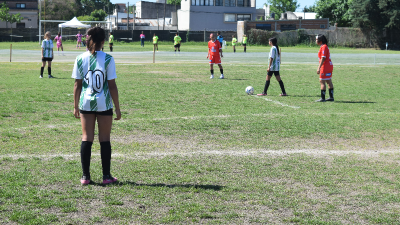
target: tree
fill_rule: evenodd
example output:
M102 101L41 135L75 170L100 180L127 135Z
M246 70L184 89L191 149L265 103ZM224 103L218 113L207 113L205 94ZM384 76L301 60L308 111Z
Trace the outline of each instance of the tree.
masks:
M100 9L101 10L96 10L91 13L91 15L86 15L77 17L78 20L81 21L104 21L104 20L107 15L105 11Z
M6 3L7 2L3 2L1 5L0 10L0 19L1 21L5 21L7 26L7 22L9 22L11 26L11 35L12 33L12 24L16 22L20 22L23 18L20 13L14 14L10 14L9 12L9 8ZM11 42L12 40L12 35L11 37Z
M176 5L174 4L178 5L181 5L181 0L167 0L167 4L169 4Z
M315 12L316 10L316 5L313 5L308 7L306 6L304 7L303 12Z
M351 20L354 26L359 27L368 32L373 32L378 39L385 35L385 33L395 30L400 30L400 2L391 0L353 0L349 14L351 15ZM383 40L381 39L380 44L382 45Z
M80 4L82 5L81 11L82 9L82 14L80 15L87 15L96 10L102 9L105 10L110 13L109 11L113 9L114 9L113 4L109 1L111 0L80 0Z
M275 18L277 21L280 17L281 13L283 13L289 11L294 12L299 6L300 8L300 4L297 3L297 0L267 0L268 4L272 6L270 6L270 11L274 13L275 13Z
M351 4L353 0L320 0L316 2L315 11L317 13L317 17L326 18L328 18L332 25L337 22L337 26L342 27L346 27L351 26L351 15L349 11Z

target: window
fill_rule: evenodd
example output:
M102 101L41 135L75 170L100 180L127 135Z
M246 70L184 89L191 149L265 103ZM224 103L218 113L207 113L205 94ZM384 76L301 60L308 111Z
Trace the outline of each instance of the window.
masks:
M237 21L247 21L251 20L251 14L238 14L237 17Z
M18 8L26 8L26 4L21 3L17 3L16 6Z
M215 6L223 6L223 0L215 0Z
M320 28L325 29L325 25L320 25Z
M256 29L265 30L271 31L271 24L256 24Z
M16 28L25 28L25 23L17 23L16 26Z
M192 0L192 5L195 6L213 6L213 0Z
M244 5L244 0L237 0L237 6L239 7L243 7Z
M250 7L251 6L250 1L251 0L244 0L245 5L243 6Z
M225 14L224 17L224 21L227 22L236 22L236 15L234 14Z
M225 0L225 6L233 7L236 6L236 0Z
M296 30L296 24L283 24L279 27L281 27L281 31L294 30Z

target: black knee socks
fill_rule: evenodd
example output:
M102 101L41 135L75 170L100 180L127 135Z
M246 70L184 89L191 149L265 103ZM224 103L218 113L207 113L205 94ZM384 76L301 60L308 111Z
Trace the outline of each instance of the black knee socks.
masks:
M110 175L111 154L111 146L110 141L106 141L108 142L100 142L101 150L101 156L103 172L103 176L108 175Z
M210 70L212 76L214 74L214 70Z
M325 98L326 90L321 90L321 99L325 100Z
M44 67L41 67L41 70L40 75L43 75Z
M270 81L267 80L265 84L264 90L264 94L266 94L269 86L270 85Z
M223 74L223 69L220 69L221 74Z
M113 51L113 47L110 47L110 51L112 52Z
M331 89L329 89L329 94L331 99L335 98L334 97L333 92L333 88Z
M48 67L48 75L51 75L51 67Z
M82 141L81 146L81 160L83 176L86 176L88 180L89 178L90 180L90 164L91 152L92 142L86 141Z
M286 94L283 82L281 79L279 82L279 84L281 88L282 94Z

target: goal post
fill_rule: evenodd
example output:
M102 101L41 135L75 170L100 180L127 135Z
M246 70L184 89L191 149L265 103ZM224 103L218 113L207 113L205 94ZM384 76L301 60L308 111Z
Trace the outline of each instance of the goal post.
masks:
M41 28L42 22L60 23L62 23L69 22L66 20L39 20L39 46L41 43ZM109 29L111 33L112 31L112 22L110 21L80 21L78 22L85 23L96 23L109 24L110 29ZM62 27L61 29L61 36L62 34Z

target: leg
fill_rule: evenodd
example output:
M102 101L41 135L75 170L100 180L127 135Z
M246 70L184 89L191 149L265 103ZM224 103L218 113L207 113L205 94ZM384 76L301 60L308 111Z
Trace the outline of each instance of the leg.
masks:
M280 77L280 75L277 75L275 76L280 86L282 92L280 96L286 96L286 93L283 82Z
M211 74L210 79L213 79L214 78L213 73L214 73L213 66L215 64L211 63L210 64L210 70Z
M112 150L111 152L110 135L112 126L112 122L113 120L112 116L101 115L97 115L98 126L99 136L99 140L101 148L101 155L103 174L103 180L112 179L107 177L111 177L110 169L111 161L111 156Z
M220 70L220 72L221 74L219 79L224 79L223 70L222 63L221 65L221 60L219 60L219 62L218 66Z
M327 80L327 82L329 90L329 97L330 95L329 99L326 100L328 101L334 101L334 94L332 93L334 93L333 89L334 91L332 80L330 79L331 80Z
M261 94L266 95L267 95L267 93L270 83L271 77L272 79L272 74L270 75L268 74L266 78L266 84L265 82L264 92Z
M48 64L48 73L50 79L51 76L51 61L49 61Z
M40 78L43 78L43 74L45 65L46 65L46 61L42 61L41 71L40 74Z
M325 99L326 87L325 80L321 80L320 78L321 93L321 99L316 101L319 102L323 102L327 101Z
M94 137L95 121L96 119L95 114L81 114L82 133L81 154L81 160L83 175L81 182L83 184L89 184L90 180L90 169L91 149Z

